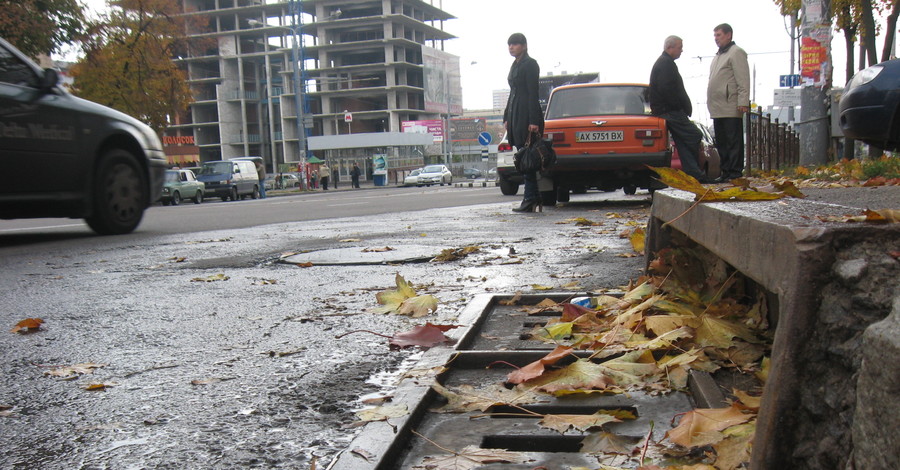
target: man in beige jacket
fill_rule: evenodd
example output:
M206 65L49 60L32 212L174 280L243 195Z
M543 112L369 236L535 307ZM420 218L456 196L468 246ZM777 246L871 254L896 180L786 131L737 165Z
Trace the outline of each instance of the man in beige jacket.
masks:
M720 156L722 176L718 179L722 182L743 176L744 165L743 115L749 111L750 99L750 77L747 53L733 42L733 29L729 24L724 23L714 27L714 38L719 49L711 64L708 88L707 106L714 125L716 147Z

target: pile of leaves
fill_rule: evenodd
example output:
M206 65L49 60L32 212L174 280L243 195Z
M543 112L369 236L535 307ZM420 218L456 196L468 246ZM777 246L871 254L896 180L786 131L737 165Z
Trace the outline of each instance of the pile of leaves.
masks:
M814 168L802 166L795 167L776 172L760 173L756 176L772 178L777 177L791 178L803 187L833 187L866 186L900 185L900 157L884 155L878 158L846 160L845 159L835 163Z
M432 386L448 401L438 412L490 412L500 406L517 410L523 415L537 415L527 406L556 397L592 394L615 394L639 392L655 395L686 389L690 370L713 372L725 368L757 379L753 390L734 390L731 407L719 409L697 409L672 418L673 426L662 440L653 441L651 432L641 441L608 432L603 425L633 418L627 410L608 410L589 415L540 415L540 426L563 433L579 431L585 435L580 451L595 453L606 469L621 468L611 464L643 467L736 469L749 459L761 387L765 380L770 343L764 296L745 290L745 279L703 248L675 248L662 251L650 267L649 274L641 279L621 297L601 295L592 298L592 308L548 300L521 309L531 314L557 311L561 314L530 332L533 339L556 345L554 350L543 358L509 373L504 382L477 389L466 385L456 387Z

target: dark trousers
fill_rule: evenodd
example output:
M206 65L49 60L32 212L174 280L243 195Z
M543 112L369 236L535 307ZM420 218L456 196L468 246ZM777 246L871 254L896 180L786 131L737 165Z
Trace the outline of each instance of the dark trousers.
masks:
M699 179L707 177L699 167L699 158L700 142L702 138L702 133L683 111L670 111L659 116L666 120L667 127L674 141L682 167L683 172L695 178Z
M730 179L742 177L744 168L744 155L743 122L743 118L713 118L716 146L720 158L722 175Z
M329 177L325 176L324 176L320 179L323 189L324 190L328 190Z
M351 178L351 182L352 188L360 188L359 180L359 176L353 175Z
M537 176L537 172L532 171L530 172L525 172L523 176L524 180L524 201L540 201L541 197L538 187Z

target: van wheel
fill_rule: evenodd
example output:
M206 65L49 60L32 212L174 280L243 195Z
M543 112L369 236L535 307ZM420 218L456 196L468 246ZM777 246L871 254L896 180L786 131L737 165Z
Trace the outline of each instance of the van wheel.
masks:
M202 191L198 190L196 193L194 199L193 197L193 201L195 204L199 204L203 202L203 196Z
M94 184L91 194L91 215L85 219L88 225L97 233L105 235L124 234L132 232L141 221L149 196L145 176L132 153L123 149L112 149L105 153L97 166L94 176Z
M236 187L232 187L230 191L230 196L231 201L237 201L238 199L238 194L237 189Z
M251 194L251 198L254 199L258 199L260 195L258 186L254 186L253 192Z
M171 204L174 206L180 205L182 199L179 192L175 191L172 196Z
M632 185L627 185L623 187L623 192L627 195L635 195L636 193L637 187Z

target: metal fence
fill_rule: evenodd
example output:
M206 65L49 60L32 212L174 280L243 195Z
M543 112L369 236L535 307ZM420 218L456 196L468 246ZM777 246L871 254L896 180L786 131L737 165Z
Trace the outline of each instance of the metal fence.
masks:
M781 123L776 119L772 120L771 115L760 112L750 112L746 121L746 133L747 137L746 154L746 169L766 171L781 169L787 167L799 165L800 146L798 133L785 123Z

